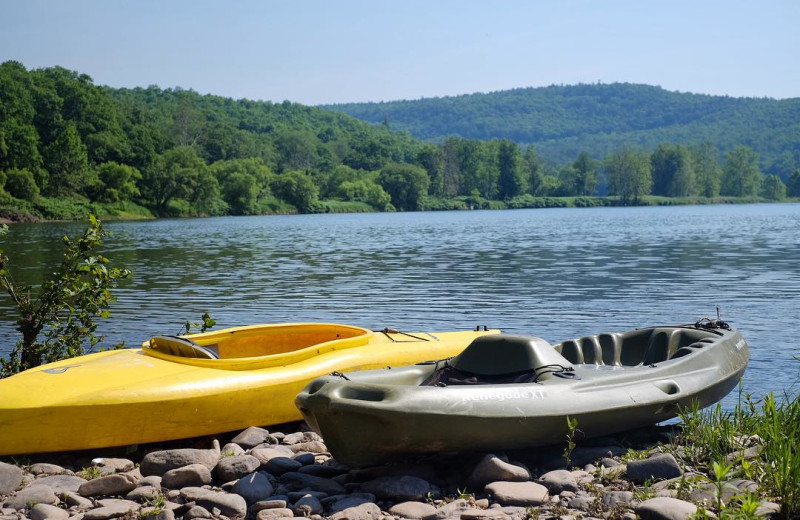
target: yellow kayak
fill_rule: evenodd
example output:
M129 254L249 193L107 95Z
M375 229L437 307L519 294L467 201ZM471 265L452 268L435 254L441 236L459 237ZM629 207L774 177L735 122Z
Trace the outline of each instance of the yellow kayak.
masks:
M255 425L270 425L303 419L293 402L299 391L314 378L337 371L353 371L416 363L456 355L478 336L499 332L495 330L453 332L407 333L391 330L373 331L349 325L302 323L245 326L186 336L152 338L137 349L105 351L37 367L0 381L0 455L48 452L108 447L191 437L236 430Z

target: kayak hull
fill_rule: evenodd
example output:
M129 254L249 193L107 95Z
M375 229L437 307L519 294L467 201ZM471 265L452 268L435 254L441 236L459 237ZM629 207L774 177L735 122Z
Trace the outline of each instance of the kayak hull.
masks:
M265 426L302 419L293 402L298 392L313 378L336 371L352 371L412 363L457 354L472 340L491 331L429 333L377 333L361 329L352 335L317 344L310 340L303 343L304 348L260 356L220 359L197 359L168 355L149 348L106 351L41 366L0 381L0 455L76 450L154 442L232 431L255 425ZM219 345L222 353L230 344L219 338L231 338L245 346L259 340L258 327L243 327L190 337L197 343ZM295 332L320 324L262 325L263 333L275 337L275 328L291 326ZM288 338L279 350L287 350ZM243 334L251 339L242 342Z
M736 330L705 331L676 327L659 327L609 335L599 335L554 345L565 364L571 366L570 377L551 377L532 383L484 384L445 386L419 386L437 367L430 365L419 365L388 371L376 370L347 375L349 382L332 376L316 379L298 395L297 403L312 428L322 435L333 456L339 461L354 466L377 464L409 454L527 448L563 442L569 432L567 418L577 420L576 438L599 436L653 424L675 417L681 408L709 405L723 398L736 386L745 369L749 357L747 344ZM650 343L661 332L673 335L672 355L685 348L681 356L646 364L624 348L633 346L631 339L647 337ZM589 363L572 348L585 345L587 354L593 351L598 354ZM608 338L616 339L616 352L605 352L600 344L612 345ZM621 359L637 363L623 366ZM610 364L603 364L604 352ZM678 338L686 331L687 339Z

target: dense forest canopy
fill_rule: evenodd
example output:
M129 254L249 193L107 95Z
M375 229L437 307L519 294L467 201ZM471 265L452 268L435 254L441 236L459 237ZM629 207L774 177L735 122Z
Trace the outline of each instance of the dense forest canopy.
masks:
M779 170L763 172L763 160L754 147L754 135L734 141L723 155L714 137L689 145L664 138L650 149L638 140L623 140L598 157L585 148L560 162L543 161L540 147L515 143L518 136L530 135L575 137L579 124L622 137L632 123L619 121L619 110L636 113L640 132L660 119L682 129L680 122L698 120L682 108L663 113L632 98L607 107L608 114L597 113L601 104L585 100L595 115L581 122L581 114L564 112L564 118L551 121L545 131L519 126L515 139L486 133L479 138L445 137L434 143L417 139L405 131L393 131L391 124L371 124L334 110L291 103L260 102L199 94L190 90L157 88L114 89L95 85L89 76L59 67L30 70L11 60L0 65L0 216L36 215L47 218L77 218L88 212L141 216L255 214L297 212L372 211L640 203L644 197L763 197L774 199L800 195L800 172L796 148L787 149ZM773 107L774 144L796 141L800 133L788 131L787 111L776 110L773 100L722 100L718 103L751 107L757 102ZM431 124L454 124L489 131L479 109L467 118L460 111L431 111L426 115ZM506 103L506 121L523 121L532 109L520 91L511 92L519 97L519 107ZM654 88L653 92L671 100L672 94ZM610 195L616 199L589 200L598 195ZM639 86L623 86L633 92L641 92ZM566 202L556 197L579 197Z
M626 145L635 145L651 151L664 141L693 147L710 140L723 154L745 144L759 154L762 171L781 176L785 181L800 162L800 99L739 98L672 92L653 86L623 83L529 88L448 97L376 103L354 103L325 106L372 123L388 123L393 129L404 130L421 139L437 142L453 136L476 140L509 139L522 146L533 144L544 160L558 164L572 160L583 150L598 160Z

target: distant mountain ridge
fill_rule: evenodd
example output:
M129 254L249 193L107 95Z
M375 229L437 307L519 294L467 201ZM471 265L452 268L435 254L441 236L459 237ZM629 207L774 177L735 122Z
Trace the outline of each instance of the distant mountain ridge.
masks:
M558 164L573 160L583 150L600 159L623 146L639 146L653 150L661 141L694 145L710 140L723 153L738 145L750 145L760 156L764 170L785 169L782 163L800 164L800 99L745 98L674 92L655 86L625 83L614 83L526 88L457 96L374 103L350 103L324 106L372 123L388 123L393 130L404 130L416 137L431 141L440 141L448 137L486 140L495 138L512 140L521 145L534 145L543 158Z

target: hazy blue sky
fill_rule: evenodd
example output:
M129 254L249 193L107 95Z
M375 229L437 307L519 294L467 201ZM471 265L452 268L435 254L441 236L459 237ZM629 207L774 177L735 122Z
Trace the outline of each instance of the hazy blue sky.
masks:
M31 68L59 65L89 74L97 84L125 87L143 86L180 87L232 97L278 101L289 100L308 104L409 99L555 84L623 81L659 85L670 90L741 96L799 97L800 89L800 0L723 1L679 0L470 1L466 0L258 1L78 0L74 1L0 0L0 61L14 59Z

